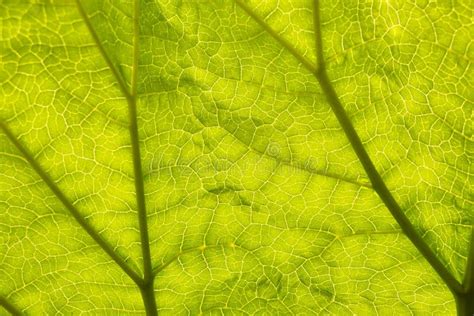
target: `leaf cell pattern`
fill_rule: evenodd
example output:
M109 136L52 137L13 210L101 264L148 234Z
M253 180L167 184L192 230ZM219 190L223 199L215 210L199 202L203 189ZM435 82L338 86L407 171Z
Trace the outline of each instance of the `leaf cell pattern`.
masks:
M472 69L472 8L462 1L283 1L47 0L25 1L3 0L0 4L1 27L0 52L0 154L0 314L214 314L300 314L371 315L452 314L467 311L467 299L472 293L472 208Z

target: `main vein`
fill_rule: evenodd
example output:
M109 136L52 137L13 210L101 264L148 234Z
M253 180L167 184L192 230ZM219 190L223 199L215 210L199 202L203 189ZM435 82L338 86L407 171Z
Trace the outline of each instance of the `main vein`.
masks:
M0 297L0 306L2 306L10 313L15 316L20 315L22 315L22 313L18 308L8 301L5 297L1 296Z
M134 0L133 21L133 61L131 85L131 94L127 99L129 111L129 119L130 123L129 127L132 150L135 180L136 198L138 211L138 215L144 272L143 283L140 288L147 315L157 315L157 308L154 293L154 281L148 229L146 204L143 175L141 160L140 145L138 127L137 104L137 93L139 62L139 21L140 9L139 0Z
M132 154L135 179L136 199L138 211L138 215L144 268L144 279L145 281L149 280L152 273L150 249L147 222L147 216L144 185L141 160L140 145L138 127L137 104L137 92L138 64L138 19L139 9L138 0L134 0L134 19L133 60L131 94L129 98L127 98L128 104L130 125L129 126L130 137L132 146Z
M362 142L343 107L335 90L327 74L323 55L319 0L314 0L314 22L316 41L316 46L317 65L315 65L304 57L287 41L283 38L268 25L241 0L235 0L238 5L278 42L283 46L308 70L313 74L318 81L323 91L330 106L350 143L354 151L358 157L374 189L399 225L404 233L426 259L446 284L453 293L463 293L463 286L456 280L418 233L398 204L375 167L363 145Z
M104 60L107 64L116 80L120 89L127 101L129 116L129 132L132 150L132 156L134 172L134 182L136 194L137 211L139 224L140 239L143 261L143 278L136 282L141 292L147 315L157 315L157 309L154 294L153 277L151 256L147 220L147 216L143 175L141 160L139 135L138 128L137 103L138 60L139 56L139 17L140 11L139 0L134 0L133 7L133 59L131 83L131 88L129 92L126 82L117 70L104 48L87 15L80 1L76 0L77 7Z
M453 293L462 291L462 286L447 269L430 247L422 238L403 211L395 199L377 170L346 112L340 101L338 96L327 74L324 59L322 38L319 0L314 0L314 24L316 40L316 49L318 61L318 69L314 73L320 84L332 109L352 146L372 184L372 186L405 234L431 265Z
M463 293L467 293L472 292L474 291L474 225L471 229L471 237L469 247L467 262L466 267L466 271L464 276L463 285Z

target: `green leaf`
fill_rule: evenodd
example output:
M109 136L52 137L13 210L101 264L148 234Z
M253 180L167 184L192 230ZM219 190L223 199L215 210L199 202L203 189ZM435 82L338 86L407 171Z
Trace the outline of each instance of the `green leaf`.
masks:
M441 1L289 1L34 0L3 0L0 4L0 128L0 314L213 314L320 314L351 315L472 314L474 244L473 237L472 158L473 12L468 3Z

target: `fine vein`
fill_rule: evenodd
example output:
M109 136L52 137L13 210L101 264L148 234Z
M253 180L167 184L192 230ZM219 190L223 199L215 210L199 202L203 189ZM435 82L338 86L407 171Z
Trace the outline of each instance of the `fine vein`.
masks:
M52 179L40 165L26 147L25 148L4 122L0 122L0 128L3 130L7 137L14 145L28 162L35 171L41 178L55 195L62 203L80 225L91 237L120 267L135 283L139 284L142 280L140 278L113 249L87 222L82 216L75 206L71 203L65 195Z
M191 253L195 251L199 251L203 252L208 249L213 248L224 247L224 245L222 244L217 244L217 245L194 247L182 250L167 261L164 263L154 268L153 271L154 276L155 276L162 271L172 263L178 259L180 257L186 254L187 254Z
M241 0L235 0L238 5L278 42L283 46L308 70L313 74L318 81L331 108L339 122L354 151L358 157L374 189L399 225L404 233L427 260L453 293L462 292L462 286L450 273L432 250L425 242L408 219L394 198L371 160L341 103L333 86L327 74L323 57L322 40L320 27L319 0L314 0L314 23L316 40L317 66L301 55L296 49L277 33L257 15Z

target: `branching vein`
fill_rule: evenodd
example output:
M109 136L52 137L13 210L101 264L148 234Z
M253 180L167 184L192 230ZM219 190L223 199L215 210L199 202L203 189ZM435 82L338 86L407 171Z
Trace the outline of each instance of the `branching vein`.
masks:
M76 220L79 224L92 238L120 267L135 283L139 284L142 280L113 249L89 224L83 217L75 206L70 202L66 196L56 184L54 181L39 164L34 157L13 133L4 122L0 122L0 129L5 133L7 137L19 151L35 171Z
M326 72L323 55L319 4L319 0L314 0L314 22L316 42L317 67L304 57L290 44L278 34L257 15L241 0L235 0L237 4L277 41L282 45L309 71L313 74L318 81L322 89L331 108L339 122L354 151L358 157L374 189L400 226L402 230L445 282L450 290L454 293L462 292L463 290L461 285L452 275L418 233L392 195L369 156L363 145L361 140L351 122L341 103L337 94Z

